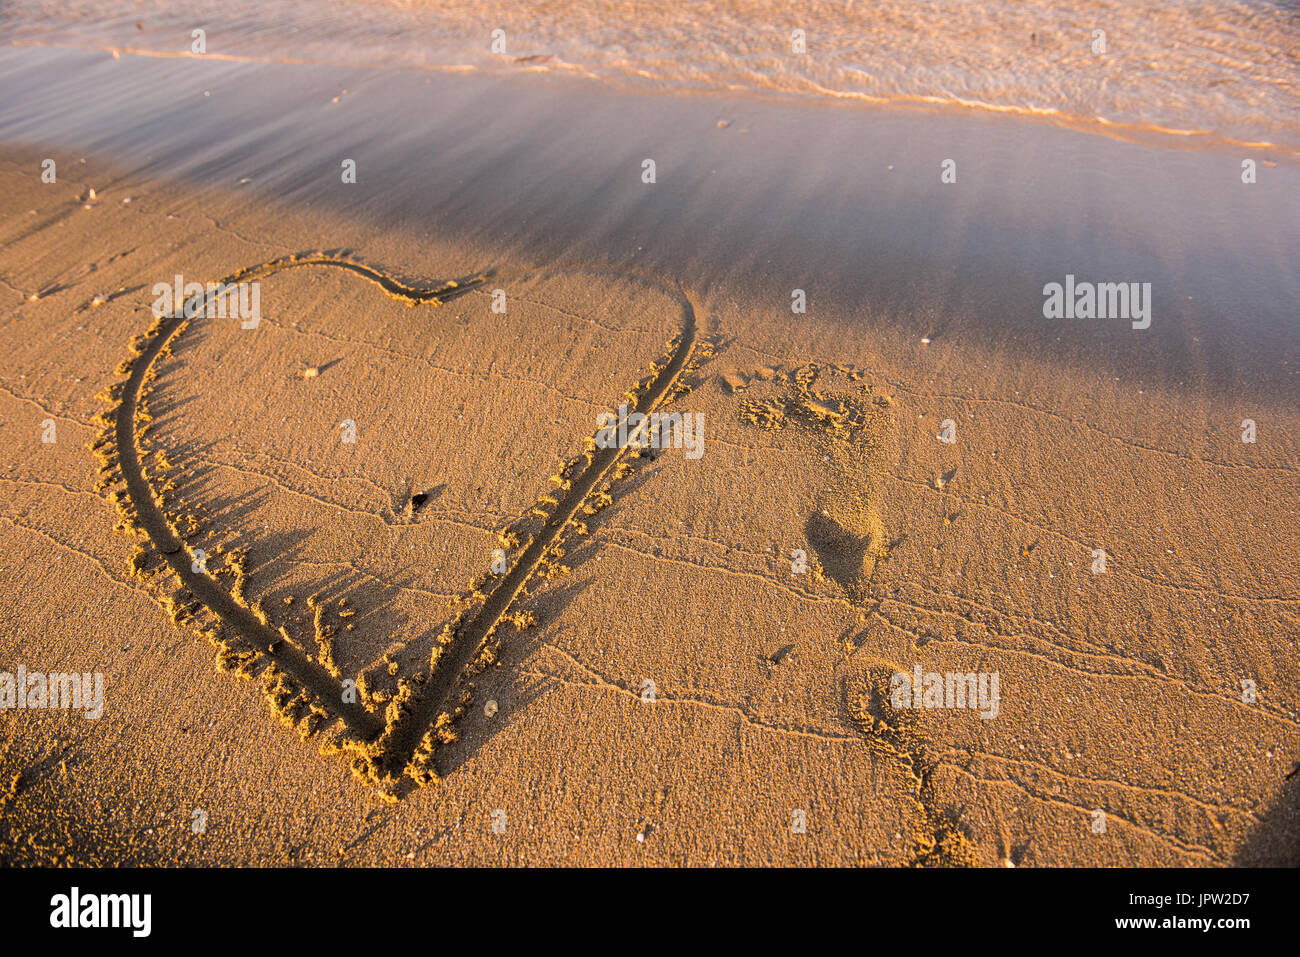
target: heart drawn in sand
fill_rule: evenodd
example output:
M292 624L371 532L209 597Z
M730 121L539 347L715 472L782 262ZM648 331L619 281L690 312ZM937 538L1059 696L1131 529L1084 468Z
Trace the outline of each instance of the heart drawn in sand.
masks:
M495 660L500 625L527 627L534 615L522 607L530 584L562 575L565 542L589 532L585 520L612 502L618 483L635 470L635 449L597 447L595 411L625 403L647 415L689 390L692 374L712 353L709 342L697 342L694 310L685 295L617 274L601 276L602 299L583 310L574 272L557 271L492 281L508 288L511 313L503 316L488 307L503 296L480 275L428 286L409 284L339 252L317 252L272 260L239 271L221 284L274 282L260 290L266 322L252 324L173 312L138 337L103 398L109 403L95 447L102 465L100 486L119 510L122 529L139 538L131 571L151 584L177 624L186 623L215 642L219 667L259 680L276 713L306 736L331 727L325 750L346 752L357 775L391 795L436 778L435 755L469 705L472 679ZM387 581L351 559L416 551L436 550L449 573L453 600L434 610L418 603L386 618L383 601L354 624L355 604L321 601L314 566L343 565L374 581L348 585L366 612L366 593L434 595L432 590ZM437 505L449 484L443 472L481 485L461 498L502 503L497 521L465 521ZM344 487L389 491L391 506L375 509L340 503L330 496ZM346 562L311 561L322 536L345 533ZM313 634L303 634L291 588L307 587ZM289 488L265 472L310 476L307 490ZM225 414L187 415L221 395ZM329 361L301 368L303 343ZM402 621L407 633L396 637L375 626ZM344 322L314 315L344 306ZM543 487L545 462L564 461ZM298 529L276 529L271 519L295 519ZM245 484L233 495L226 474Z

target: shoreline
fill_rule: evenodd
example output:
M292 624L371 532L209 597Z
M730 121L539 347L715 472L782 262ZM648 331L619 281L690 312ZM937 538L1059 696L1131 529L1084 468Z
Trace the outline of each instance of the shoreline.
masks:
M223 67L215 72L198 79L180 70L138 72L131 87L189 86L194 104L159 114L150 103L126 108L111 128L96 123L94 102L68 108L77 79L49 89L45 117L17 139L58 139L68 128L96 130L65 146L117 156L116 168L179 180L226 175L229 190L252 190L266 203L323 205L371 230L381 221L418 241L436 232L481 249L480 262L502 254L522 262L629 263L720 294L773 306L817 275L814 306L860 329L862 312L926 317L915 338L940 336L954 320L938 316L956 269L971 311L1006 317L990 327L1011 345L1083 368L1100 362L1125 379L1159 386L1174 362L1211 360L1224 368L1205 373L1212 382L1249 366L1278 401L1292 396L1297 350L1285 301L1300 298L1300 280L1274 252L1300 240L1284 200L1300 187L1300 166L1260 167L1260 182L1247 188L1218 153L1157 152L1027 121L954 115L937 124L905 110L836 113L701 97L633 97L590 85L447 78L455 103L429 81L378 86L363 72L345 71L335 85L352 90L337 103L315 98L332 89L333 70L304 79L295 67L267 81L283 91L275 105L249 112L238 92L250 83L236 66L230 92L200 99L205 86L222 81ZM1156 289L1156 326L1137 343L1102 327L1054 326L1061 345L1027 340L1042 333L1042 287L1071 273L1086 281L1151 281ZM389 150L363 162L361 183L351 192L333 188L325 157L366 156L366 144L384 138L380 117L430 108L428 119L403 131ZM666 173L657 193L640 190L639 157L654 154ZM296 143L278 143L274 110L298 116ZM130 128L176 130L142 152ZM940 188L940 163L951 154L961 169L957 185ZM673 215L652 214L639 228L630 212L666 203ZM579 148L563 149L549 133L567 125ZM625 119L630 103L654 129L637 130ZM811 154L797 145L830 134L834 139ZM731 184L717 194L709 179L724 168ZM490 176L474 166L492 151L499 153ZM251 164L244 143L269 146ZM83 60L87 81L107 65ZM673 223L660 237L645 234L657 221ZM507 142L498 132L505 121L518 124ZM731 126L715 128L718 113L732 114ZM590 212L581 218L554 212L575 208ZM854 221L871 228L854 236Z
M1290 159L1300 158L1300 149L1270 140L1241 140L1215 129L1182 128L1153 121L1141 122L1066 113L1056 108L993 103L961 98L944 99L918 94L890 96L815 88L804 91L730 87L656 89L647 82L643 87L625 77L623 87L608 77L596 76L577 64L565 64L566 74L546 74L547 80L597 83L611 92L639 96L727 98L732 96L777 104L870 107L935 113L939 115L994 114L1041 122L1057 128L1101 136L1132 145L1161 149L1223 152L1244 150L1261 151ZM324 60L261 57L232 54L196 54L184 51L161 51L137 48L10 40L8 47L65 50L141 57L283 66L300 66L389 73L431 73L437 75L471 75L492 80L530 73L527 67L486 69L474 64L387 66L379 63L341 64Z

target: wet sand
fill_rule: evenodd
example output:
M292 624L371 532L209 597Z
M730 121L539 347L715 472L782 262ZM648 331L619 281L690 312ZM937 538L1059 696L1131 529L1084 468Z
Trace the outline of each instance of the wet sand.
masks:
M1261 153L1257 184L1241 183L1239 155L1130 142L1010 117L705 95L641 96L566 77L477 77L4 49L0 112L5 506L0 522L0 669L104 671L104 717L10 710L2 718L0 854L14 862L459 864L463 863L1217 865L1295 862L1297 755L1296 393L1294 160ZM223 280L261 265L261 324L206 318L148 340L155 282ZM601 411L640 403L704 417L704 455L590 452ZM999 713L893 708L880 688L918 664L924 672L998 673ZM1152 283L1151 328L1120 319L1044 319L1044 284L1078 280ZM213 556L206 586L167 539ZM113 413L133 378L146 417ZM360 677L359 711L330 695ZM463 703L464 714L424 741L427 725ZM58 183L40 182L45 157L57 160ZM284 643L263 652L259 626Z

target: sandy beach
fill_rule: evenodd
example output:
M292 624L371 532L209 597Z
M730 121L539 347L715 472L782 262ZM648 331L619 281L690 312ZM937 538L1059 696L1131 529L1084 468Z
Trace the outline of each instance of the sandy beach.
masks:
M102 716L16 702L0 714L0 860L8 864L1295 866L1300 762L1300 402L1297 328L1300 167L1288 127L1204 138L940 105L797 98L760 90L652 90L525 63L497 72L188 56L22 38L0 46L0 344L0 672L102 674ZM600 429L620 409L673 419L666 448L601 444ZM207 314L214 283L257 284L257 316ZM1133 283L1125 315L1083 314L1078 288ZM974 677L983 710L924 695L929 675ZM1070 316L1045 315L1050 283L1069 287Z

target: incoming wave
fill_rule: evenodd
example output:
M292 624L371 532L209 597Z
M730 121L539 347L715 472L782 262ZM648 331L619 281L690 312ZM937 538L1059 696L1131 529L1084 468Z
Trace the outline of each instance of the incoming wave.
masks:
M1191 145L1222 143L1300 151L1300 12L1292 1L1095 0L1065 9L1052 0L813 0L795 7L783 0L699 0L689 3L652 3L617 0L201 0L20 0L0 8L0 37L10 44L71 45L156 55L191 55L193 30L203 29L206 55L227 59L408 69L573 72L621 86L662 91L729 91L980 109L1023 114L1137 138L1157 134Z

